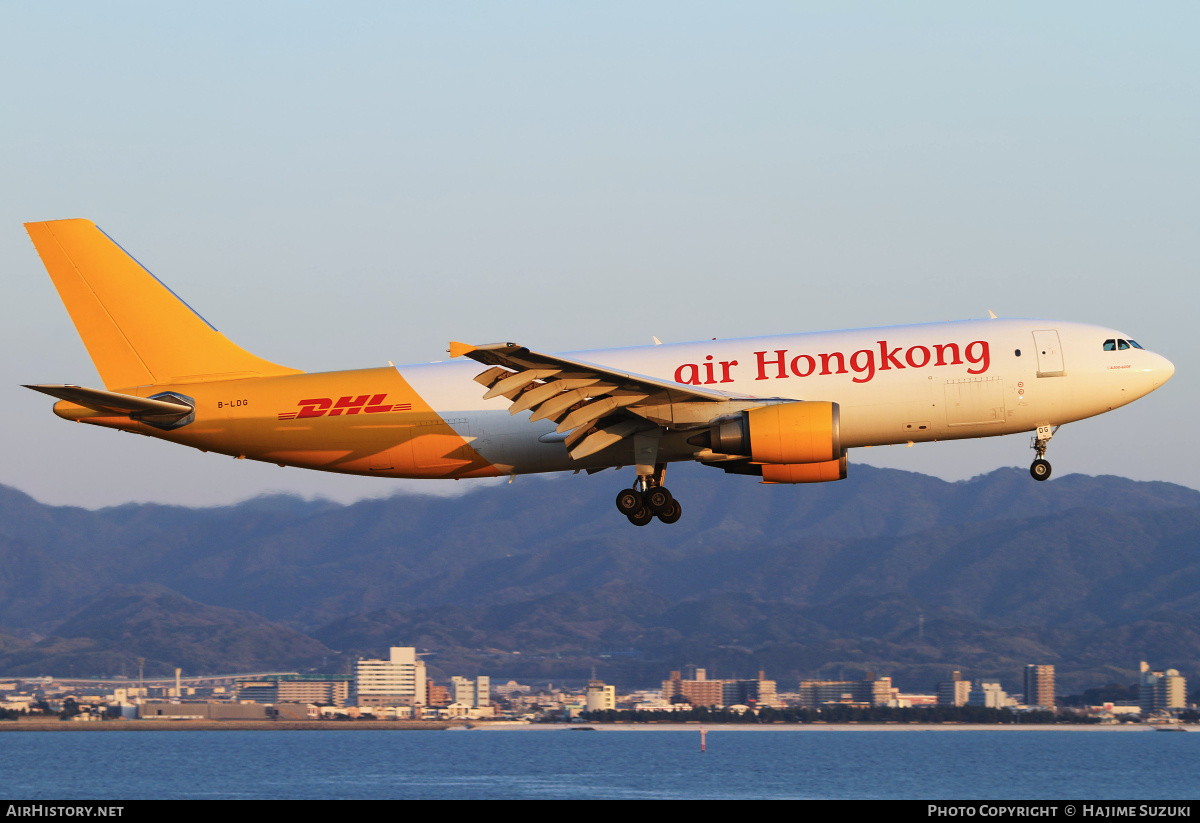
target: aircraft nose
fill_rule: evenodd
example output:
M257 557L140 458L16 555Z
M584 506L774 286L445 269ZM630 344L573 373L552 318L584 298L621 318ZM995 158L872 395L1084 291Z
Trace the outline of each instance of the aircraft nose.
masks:
M1154 387L1160 386L1170 380L1176 370L1172 362L1160 355L1155 355L1155 361L1151 367L1152 382Z

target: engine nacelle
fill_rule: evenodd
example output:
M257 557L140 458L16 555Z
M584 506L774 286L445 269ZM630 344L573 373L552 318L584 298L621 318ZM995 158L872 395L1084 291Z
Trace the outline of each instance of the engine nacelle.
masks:
M762 482L767 484L784 483L806 483L829 482L844 479L847 475L848 461L844 454L840 459L818 463L792 464L762 464Z
M802 401L769 405L749 410L721 421L709 429L706 445L716 453L749 456L754 463L791 465L837 463L843 458L840 440L840 416L838 403L823 401ZM817 482L813 481L775 481L780 482Z

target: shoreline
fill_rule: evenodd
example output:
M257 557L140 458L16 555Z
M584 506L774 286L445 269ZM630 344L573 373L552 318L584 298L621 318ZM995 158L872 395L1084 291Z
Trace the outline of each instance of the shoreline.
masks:
M646 723L642 724L533 724L521 727L509 727L510 730L581 730L586 727L595 731L618 731L641 732L666 731L692 731L803 732L821 733L826 732L956 732L962 731L1031 732L1063 731L1078 732L1150 732L1155 730L1154 726L1139 724L881 724L848 723L794 724ZM1200 725L1190 729L1200 734ZM498 731L498 729L481 728L477 730Z
M19 720L0 722L0 732L110 732L131 731L136 732L173 731L321 731L354 729L399 731L418 730L445 730L455 724L437 721L347 721L195 720L119 720L97 721Z
M1153 732L1158 726L1146 724L869 724L860 723L826 724L753 724L685 723L549 724L473 721L468 724L439 721L305 721L122 720L79 722L52 720L0 721L0 732L88 732L283 731L562 731L636 732L681 731L810 732L954 732L958 731L1035 732L1058 731L1083 732ZM1182 726L1181 730L1200 732L1200 726Z

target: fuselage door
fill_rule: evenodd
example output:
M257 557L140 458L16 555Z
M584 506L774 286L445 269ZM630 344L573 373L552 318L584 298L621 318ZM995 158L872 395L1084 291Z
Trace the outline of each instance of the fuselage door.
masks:
M1037 377L1050 377L1065 376L1066 372L1058 332L1054 330L1034 330L1033 334L1035 349L1037 353L1038 363Z

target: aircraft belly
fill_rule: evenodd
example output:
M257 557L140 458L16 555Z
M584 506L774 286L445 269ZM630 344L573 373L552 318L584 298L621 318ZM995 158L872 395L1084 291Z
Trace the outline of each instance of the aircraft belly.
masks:
M632 464L632 441L624 440L580 460L573 460L568 454L562 435L556 434L552 424L528 422L529 412L524 412L510 417L507 412L475 412L471 423L478 427L479 435L471 444L482 457L492 464L518 474L563 471ZM689 449L686 454L669 459L690 459L693 449Z

